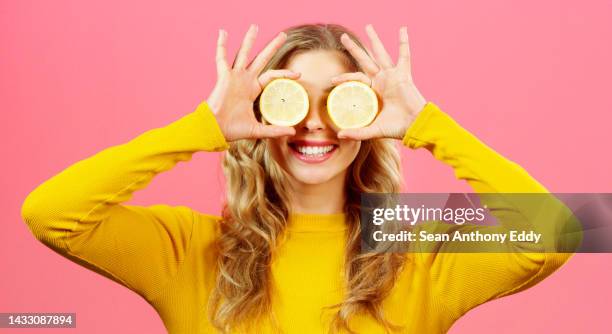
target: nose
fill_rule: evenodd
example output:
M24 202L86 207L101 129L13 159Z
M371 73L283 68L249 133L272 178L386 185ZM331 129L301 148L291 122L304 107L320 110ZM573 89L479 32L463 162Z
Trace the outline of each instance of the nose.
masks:
M311 107L308 113L300 125L300 128L308 132L324 130L326 129L326 122L324 118L324 113L325 111L318 107Z

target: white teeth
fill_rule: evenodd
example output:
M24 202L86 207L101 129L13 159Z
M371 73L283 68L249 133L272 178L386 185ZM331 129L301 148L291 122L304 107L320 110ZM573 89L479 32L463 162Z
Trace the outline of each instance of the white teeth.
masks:
M320 156L325 154L329 152L333 149L333 145L330 145L326 146L296 146L297 150L304 155L316 156Z

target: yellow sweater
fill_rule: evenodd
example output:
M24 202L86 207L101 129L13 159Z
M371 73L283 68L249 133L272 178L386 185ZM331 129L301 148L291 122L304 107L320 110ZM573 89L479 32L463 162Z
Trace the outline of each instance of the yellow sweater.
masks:
M156 174L170 169L180 161L188 161L196 151L224 151L228 146L208 106L203 102L195 111L164 127L150 130L124 144L108 148L71 166L42 184L28 196L22 208L22 216L36 238L66 258L108 277L136 292L155 308L170 333L214 333L204 310L214 281L211 242L217 238L219 217L200 213L184 206L155 205L146 207L121 204L131 198L133 192L146 187ZM572 254L534 253L479 254L453 253L435 254L421 253L406 265L389 297L384 301L384 309L389 321L405 326L405 333L445 333L455 320L472 308L484 302L520 291L540 281L562 265ZM294 215L290 217L287 241L281 246L272 267L274 282L273 311L285 333L326 333L329 316L322 308L343 300L342 281L345 237L344 214L330 215ZM414 149L425 147L439 160L451 166L459 179L467 180L475 192L547 192L519 166L497 154L460 126L433 104L429 102L403 138L404 145ZM352 328L360 333L385 333L371 317L360 315L353 319ZM261 328L251 328L257 333L271 332L265 323Z

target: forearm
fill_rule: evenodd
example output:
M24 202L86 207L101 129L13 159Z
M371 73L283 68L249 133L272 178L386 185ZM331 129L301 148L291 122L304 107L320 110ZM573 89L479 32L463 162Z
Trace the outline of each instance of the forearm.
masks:
M481 199L481 206L486 204L489 212L495 217L499 226L461 226L464 231L478 230L503 233L513 229L532 229L542 233L542 242L537 244L517 241L500 244L498 249L492 250L479 249L483 254L465 254L467 247L460 243L446 243L440 247L441 256L433 256L435 260L423 262L431 264L430 272L441 279L433 282L435 289L451 308L462 314L471 308L485 301L523 290L539 282L556 270L570 257L570 253L557 253L558 241L564 230L575 222L570 211L520 166L498 154L479 140L432 104L428 104L404 137L403 143L410 148L426 148L439 160L453 168L457 178L467 181ZM462 285L478 281L477 288Z
M403 139L404 145L414 149L425 148L432 152L435 158L452 167L457 178L467 181L476 192L483 193L536 193L547 192L546 188L529 175L525 170L515 163L505 158L490 148L473 135L458 124L449 116L443 112L434 104L428 103L407 132Z
M126 143L108 148L88 158L74 164L45 182L29 194L22 207L22 216L37 237L57 247L67 247L65 238L73 232L89 229L95 223L103 220L113 206L129 200L134 192L143 188L159 173L170 169L180 161L187 161L197 151L218 151L226 148L227 144L207 106L204 102L193 112L166 126L150 130Z
M571 212L520 166L500 155L458 124L449 116L440 110L436 105L429 103L406 133L402 143L411 148L426 148L440 161L452 167L457 178L468 182L475 192L480 193L481 205L486 205L503 228L510 229L528 228L540 231L548 242L548 251L556 251L555 240L565 228L564 224L571 220Z

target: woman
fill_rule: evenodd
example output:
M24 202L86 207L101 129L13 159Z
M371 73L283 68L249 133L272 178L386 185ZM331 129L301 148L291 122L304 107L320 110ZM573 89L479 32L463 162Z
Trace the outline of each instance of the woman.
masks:
M316 25L295 26L277 36L249 63L249 53L258 29L251 25L231 66L225 53L226 33L220 30L216 57L218 81L209 97L195 111L162 128L150 130L127 143L109 148L77 163L39 186L25 201L21 214L36 237L61 255L110 278L140 294L157 310L170 333L250 332L257 333L322 333L330 331L369 333L438 333L447 331L457 318L481 303L528 288L553 272L569 258L568 254L535 253L507 254L360 254L359 195L365 192L397 192L400 188L399 158L395 143L399 140L410 149L427 148L437 159L451 166L458 178L466 180L476 192L547 192L520 167L491 150L421 95L412 80L407 30L399 29L399 58L394 64L371 25L365 28L373 49L369 53L352 33L339 25ZM228 185L226 205L221 217L203 214L186 207L124 205L134 191L144 188L156 174L171 169L178 161L188 161L195 152L227 150L223 163ZM382 100L382 111L368 128L339 131L327 117L324 100L331 87L348 80L359 80L371 86ZM255 100L268 82L280 77L298 80L307 90L311 105L307 117L293 128L262 124ZM308 147L326 146L321 160L299 152Z

